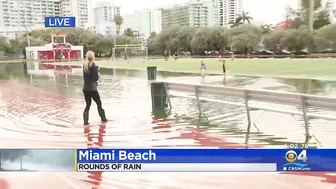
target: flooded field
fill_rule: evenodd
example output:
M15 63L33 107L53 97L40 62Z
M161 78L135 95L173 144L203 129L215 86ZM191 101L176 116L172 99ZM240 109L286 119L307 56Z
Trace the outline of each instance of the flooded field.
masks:
M81 90L82 86L82 76L59 77L56 81L51 77L34 76L30 77L20 77L15 74L0 81L0 148L58 148L103 147L119 148L126 147L200 147L223 148L239 148L248 146L271 147L282 147L286 144L295 143L303 143L305 139L303 123L301 116L296 116L260 111L252 111L253 126L248 137L246 131L246 115L244 109L216 103L202 102L201 106L205 117L199 120L197 106L195 100L178 97L172 97L172 111L170 115L157 116L160 112L153 112L151 104L150 87L144 72L120 70L114 75L109 75L110 70L105 70L102 74L99 84L100 93L107 116L110 121L103 127L99 125L99 117L94 103L91 108L90 115L91 127L82 127L82 113L85 103ZM29 188L36 186L35 188L99 188L129 188L195 188L200 186L206 188L272 188L319 188L330 189L335 188L336 178L330 174L318 174L310 176L304 176L273 173L124 173L45 173L1 173L0 177L8 181L12 188ZM276 90L308 93L331 96L336 95L336 82L305 80L281 80L268 78L228 77L224 82L222 76L209 76L202 82L206 84ZM313 147L335 147L336 122L317 119L309 119L312 138L308 143ZM184 76L167 73L160 73L158 79L187 83L201 83L200 77L190 75ZM335 112L329 112L319 111L323 114L335 115ZM51 185L58 182L62 183L58 185ZM45 178L50 178L47 183Z

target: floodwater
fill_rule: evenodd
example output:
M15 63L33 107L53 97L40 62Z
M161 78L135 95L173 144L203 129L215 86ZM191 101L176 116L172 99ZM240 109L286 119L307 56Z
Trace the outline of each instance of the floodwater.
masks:
M82 113L84 106L84 101L81 90L82 81L80 76L59 77L56 81L48 77L32 76L33 79L13 76L0 81L0 148L59 148L104 147L118 148L127 147L201 147L221 148L264 147L282 147L286 144L295 143L303 143L305 139L302 117L289 115L259 111L252 111L252 117L253 125L246 145L246 117L244 109L216 103L202 102L203 119L199 119L197 106L195 100L178 97L172 97L172 113L167 116L154 117L161 112L152 112L150 94L150 86L143 72L118 71L115 75L103 75L100 80L99 87L104 108L110 121L104 126L99 126L99 116L93 103L90 113L91 127L82 127ZM9 188L65 188L145 188L168 188L172 189L185 188L225 188L234 189L238 188L281 189L321 188L326 189L334 189L336 184L336 176L331 173L315 173L310 175L267 173L42 173L35 172L31 173L0 173L0 187L5 188L5 180ZM221 76L208 76L203 83L208 84L288 91L295 91L332 96L336 94L336 83L304 80L282 80L262 78L227 77L225 84ZM336 122L316 119L310 119L310 131L313 136L308 145L316 147L335 147ZM202 83L198 76L192 76L170 75L166 73L158 79L191 83ZM324 114L336 115L333 112L314 110Z

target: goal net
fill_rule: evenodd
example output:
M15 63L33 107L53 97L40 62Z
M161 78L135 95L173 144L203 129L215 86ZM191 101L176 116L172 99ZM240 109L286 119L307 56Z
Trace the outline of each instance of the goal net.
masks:
M113 48L112 59L112 60L117 61L133 62L142 61L146 61L148 58L147 47L142 44L131 44L127 45L117 45Z

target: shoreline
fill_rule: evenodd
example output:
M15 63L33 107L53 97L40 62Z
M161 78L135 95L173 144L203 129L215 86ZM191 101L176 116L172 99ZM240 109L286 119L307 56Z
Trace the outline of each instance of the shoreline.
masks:
M227 76L242 77L266 78L283 79L308 80L308 79L312 80L329 81L336 81L336 77L334 76L323 76L297 75L285 75L259 74L237 73L230 73L230 71L229 70L226 74ZM124 70L141 71L146 71L146 68L136 68L125 66L116 65L115 63L120 64L120 62L110 62L107 60L97 60L96 63L100 68L101 69L111 70L114 69ZM183 74L198 75L201 73L197 71L186 70L180 71L182 70L167 69L163 69L156 65L146 65L149 66L156 66L158 72L166 72L170 73ZM53 64L64 65L75 66L82 65L82 61L75 61L73 62L57 62L43 63L46 64ZM214 71L209 71L208 70L207 75L212 76L223 76L223 73ZM23 60L20 62L4 62L0 61L0 65L22 64L26 62ZM129 63L124 63L127 64Z

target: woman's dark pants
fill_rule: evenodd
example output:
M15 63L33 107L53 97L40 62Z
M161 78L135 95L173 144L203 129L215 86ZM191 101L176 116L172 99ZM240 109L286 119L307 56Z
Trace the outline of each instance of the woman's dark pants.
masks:
M86 106L83 113L84 125L88 125L89 124L88 119L89 121L89 112L92 101L91 99L92 99L96 102L98 111L100 117L102 122L107 122L104 109L102 108L102 104L98 91L83 91L86 103Z

